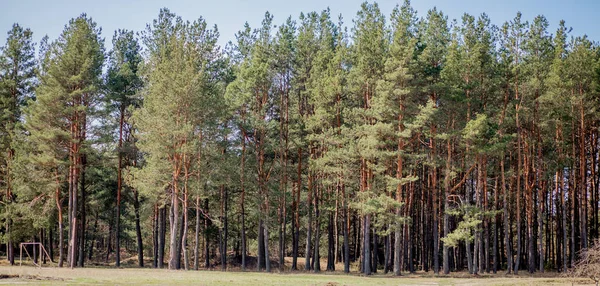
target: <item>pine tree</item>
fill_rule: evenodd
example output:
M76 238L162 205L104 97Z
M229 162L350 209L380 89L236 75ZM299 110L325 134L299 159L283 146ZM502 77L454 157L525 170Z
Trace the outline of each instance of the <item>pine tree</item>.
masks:
M572 226L572 236L575 237L573 233L577 227L579 227L579 234L580 240L578 244L572 237L573 251L572 256L576 255L580 249L584 249L588 247L588 210L589 206L588 179L588 169L586 145L586 135L589 131L590 120L589 116L593 109L587 108L593 100L592 91L594 69L597 59L594 54L592 44L585 36L573 38L570 44L570 52L566 59L567 71L567 75L570 92L570 107L572 151L571 157L572 163L573 193L571 210L573 217L578 216L579 220L579 226L577 226L573 220ZM579 214L575 214L578 210Z
M37 100L29 111L27 120L28 130L42 156L53 162L58 182L65 180L58 176L65 176L68 184L68 199L69 238L67 260L71 268L75 266L80 237L85 234L78 233L78 212L80 205L86 202L78 202L79 193L83 191L84 181L83 173L85 168L86 136L89 120L88 116L93 112L92 108L98 100L99 89L101 84L100 76L104 57L103 39L99 36L100 30L92 19L83 14L79 17L71 20L61 35L59 39L52 43L45 55L40 83L36 96ZM67 174L58 166L67 161ZM63 154L62 148L68 152L67 157Z
M16 139L22 131L19 124L22 120L22 110L26 103L33 95L36 62L34 53L35 51L32 39L33 34L30 29L14 24L8 35L6 45L0 49L0 110L3 110L0 114L0 189L4 190L5 211L2 215L5 223L5 235L3 239L6 244L7 258L10 264L14 265L14 240L11 236L13 227L11 220L16 217L11 211L11 205L15 198L13 193L14 185L12 181L15 156L14 148L17 143Z
M227 88L225 99L227 106L234 112L234 119L237 123L239 132L239 137L241 151L240 158L240 165L239 176L240 180L239 187L241 192L239 206L241 215L240 217L241 270L246 270L247 243L246 228L246 193L247 195L246 180L247 175L246 166L247 147L246 143L248 139L247 105L242 96L238 96L238 92L243 92L239 83L234 80ZM256 38L256 31L253 32L247 22L244 28L236 34L237 43L230 44L228 54L232 61L233 74L237 75L243 66L245 60L249 55L252 45Z
M373 229L371 224L374 213L372 208L363 207L369 204L382 193L385 193L385 186L378 175L385 171L385 157L387 153L380 149L380 139L378 135L378 131L383 123L378 121L377 115L379 111L374 108L374 100L378 95L376 91L377 82L382 78L388 44L388 37L385 27L385 20L377 4L363 3L355 21L353 29L352 66L349 76L352 87L352 98L357 101L351 108L350 121L352 125L351 136L355 147L350 147L357 151L355 161L359 166L359 187L360 193L357 197L358 207L361 211L362 219L362 239L361 272L369 276L376 269L373 264L375 260L377 252L372 253L371 238Z
M289 128L290 98L293 70L293 66L295 58L295 34L296 30L295 23L290 16L284 24L280 26L274 40L274 54L277 56L274 63L275 77L276 82L275 87L280 98L276 101L279 126L279 140L278 144L279 170L278 214L279 260L279 269L283 271L285 261L287 212L289 168Z
M311 270L311 259L314 255L312 250L313 228L313 211L312 204L314 193L314 185L315 174L309 168L309 161L311 156L314 156L314 151L307 137L308 133L307 122L309 117L313 112L310 102L310 95L309 86L312 79L312 71L318 50L318 29L319 21L317 12L312 12L307 14L300 13L298 32L296 43L296 63L294 66L294 91L297 99L291 103L295 105L297 112L292 113L290 119L293 123L290 133L296 149L297 154L296 195L294 200L295 208L295 219L294 223L295 233L295 251L292 265L297 264L297 258L300 239L300 211L305 209L306 219L305 261L304 270ZM301 209L301 192L306 189L306 202ZM303 183L303 174L306 179L306 188Z
M397 143L395 147L396 166L395 175L389 177L391 187L395 187L395 198L399 204L404 204L407 197L404 193L405 185L417 178L405 175L405 150L409 136L405 131L405 122L413 100L415 86L414 81L415 57L417 45L416 30L416 13L408 0L400 7L396 7L392 13L391 18L393 35L385 65L384 79L378 82L378 90L381 97L378 101L382 108L389 108L381 115L386 122L391 122L388 132L395 133L392 137ZM394 225L395 241L394 250L394 275L400 275L402 268L403 256L403 234L407 227L398 220ZM396 209L396 215L398 219L406 214L402 211L405 206Z
M165 195L170 204L169 227L169 269L181 268L180 261L182 251L184 256L184 268L188 269L187 243L189 188L190 178L197 163L198 147L202 145L201 136L205 118L212 115L210 104L218 103L219 93L216 87L218 79L213 77L212 69L216 67L219 52L216 45L218 34L216 28L210 29L202 18L192 22L186 22L163 9L153 27L149 27L144 39L157 47L150 56L150 66L147 77L148 82L142 107L133 114L139 130L138 139L140 151L146 153L145 164L140 171L135 172L136 186L153 198L160 199Z
M530 132L527 145L532 146L528 152L530 157L528 160L529 164L525 170L525 183L527 194L527 201L528 263L528 268L530 273L535 272L536 248L539 256L539 261L544 261L544 241L543 222L544 204L538 202L537 216L538 234L538 239L537 244L534 240L534 187L537 189L537 196L538 200L543 200L543 180L545 171L542 162L542 152L545 147L542 140L539 120L539 97L545 92L548 73L547 67L551 62L551 55L552 49L551 42L551 38L547 32L548 22L545 17L539 16L534 19L529 28L529 33L527 42L524 49L527 55L524 71L528 74L529 81L527 85L527 96L525 104L529 109L533 109L532 118L525 117L524 119L531 122L532 126L536 126ZM528 173L536 171L535 180L530 182ZM541 262L538 269L542 272L544 271L544 266Z
M422 25L422 43L424 48L418 57L419 64L422 70L420 75L424 77L422 83L423 96L428 98L429 105L435 110L438 108L439 101L441 94L441 73L444 64L446 49L449 39L449 33L447 25L447 17L441 12L435 9L429 10L426 18ZM429 130L424 132L428 140L428 163L430 186L430 192L432 200L432 207L431 211L432 219L433 263L433 269L436 274L439 272L439 240L438 219L439 211L438 171L438 155L436 139L437 135L437 125L436 120L429 121Z
M569 105L569 91L566 82L567 82L566 65L565 61L567 54L567 37L569 30L565 25L565 21L561 21L553 39L553 53L552 60L548 74L547 85L548 87L545 91L538 99L540 105L541 121L546 123L542 127L542 131L546 134L552 134L553 141L552 148L555 153L554 159L556 163L550 165L548 171L554 170L554 180L555 196L559 198L557 204L557 208L560 208L560 216L561 220L557 222L561 230L561 234L557 233L557 248L561 245L558 260L562 261L561 269L566 270L568 261L568 253L567 249L568 243L567 207L566 202L566 191L561 182L563 175L563 171L567 166L566 157L567 143L564 138L564 133L568 127L564 121L568 117L570 112Z
M522 249L521 245L522 241L522 226L521 210L522 197L521 199L523 162L522 145L523 138L522 129L522 121L520 116L523 101L522 88L523 75L521 71L522 70L524 53L523 50L526 43L526 28L529 23L521 21L522 14L519 12L513 20L504 24L501 30L501 41L502 47L506 52L504 58L506 67L505 82L510 93L514 95L514 128L516 140L516 162L514 162L515 185L516 193L514 199L516 203L515 211L516 213L516 256L514 259L514 274L517 275L520 267ZM508 257L508 259L513 259L513 257Z
M118 131L117 148L117 190L116 195L115 242L116 266L120 267L120 242L121 226L120 228L122 191L124 183L123 174L123 169L130 165L134 164L136 158L135 147L131 144L131 140L133 129L130 118L133 109L139 107L140 101L137 97L142 85L142 81L139 72L142 59L140 52L141 49L132 31L118 30L113 37L113 49L110 54L106 83L108 96L106 104L118 120L117 125ZM139 217L136 219L136 233L138 237L138 258L140 267L143 267L143 250L141 242L141 235ZM139 216L139 198L135 189L133 189L134 195L134 205Z

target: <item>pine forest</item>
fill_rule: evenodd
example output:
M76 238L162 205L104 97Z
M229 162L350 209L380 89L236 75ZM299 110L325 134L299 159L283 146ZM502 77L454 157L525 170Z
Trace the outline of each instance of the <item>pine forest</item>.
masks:
M502 273L566 272L577 264L583 251L593 246L600 235L600 44L584 35L576 35L564 20L553 31L544 15L525 20L520 12L499 27L486 15L465 15L454 21L437 8L417 12L407 0L385 16L377 3L362 3L355 15L332 15L329 9L304 13L277 22L268 11L257 28L246 23L225 47L218 44L219 29L204 19L186 20L164 8L143 31L118 30L103 39L101 26L85 13L68 21L59 37L35 43L30 29L14 23L0 49L0 251L11 265L19 263L20 242L39 242L45 248L29 247L34 260L69 268L96 265L196 270L203 269L281 272L300 271L310 272L333 271L370 275L377 272L401 275L418 271L446 274L451 272Z

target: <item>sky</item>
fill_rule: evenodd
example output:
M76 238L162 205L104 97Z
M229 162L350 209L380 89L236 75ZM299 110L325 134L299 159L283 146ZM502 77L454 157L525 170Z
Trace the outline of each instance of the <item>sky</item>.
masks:
M111 40L115 30L122 29L141 31L158 16L159 9L165 7L184 19L192 21L202 16L210 26L216 24L220 33L219 45L223 46L229 41L234 41L236 32L243 28L244 23L248 22L253 28L259 26L267 10L274 16L274 24L282 24L290 15L296 20L300 12L321 11L329 7L335 21L341 13L347 26L352 26L352 21L363 0L215 0L173 0L169 1L147 0L98 0L94 1L82 0L0 0L0 45L4 45L6 32L10 29L13 23L17 23L32 30L34 34L34 41L39 42L44 35L48 35L51 40L58 38L68 20L86 12L102 29L102 34L106 41L107 50L111 48ZM565 20L568 27L573 27L572 35L578 36L586 34L594 41L600 41L600 0L429 0L412 0L411 5L417 10L419 17L424 16L429 9L436 7L447 15L449 20L460 19L465 12L474 15L478 15L484 12L488 14L493 24L499 25L514 18L517 11L521 11L525 20L531 20L537 15L543 14L550 22L550 32L555 31L561 19ZM404 0L378 0L379 6L387 18L395 6Z

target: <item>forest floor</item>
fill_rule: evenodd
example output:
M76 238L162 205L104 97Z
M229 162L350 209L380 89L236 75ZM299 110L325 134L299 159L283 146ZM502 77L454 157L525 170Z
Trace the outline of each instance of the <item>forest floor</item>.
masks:
M367 277L356 274L345 275L339 271L332 273L324 272L317 274L301 272L269 273L230 271L226 272L205 270L197 271L178 271L144 268L124 268L120 269L104 267L68 268L21 266L10 266L0 265L0 284L6 285L25 284L60 285L86 285L90 284L121 285L255 285L263 286L270 285L322 285L326 286L343 285L508 285L512 286L521 285L592 285L590 280L581 279L577 280L562 277L556 273L545 273L530 275L524 273L517 276L500 274L485 274L475 277L464 272L453 273L449 276L434 276L431 272L411 274L397 277L387 274L380 273Z

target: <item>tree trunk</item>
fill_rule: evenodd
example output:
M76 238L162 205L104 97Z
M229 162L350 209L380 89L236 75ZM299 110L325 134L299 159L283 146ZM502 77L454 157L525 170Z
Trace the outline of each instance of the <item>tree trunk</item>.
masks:
M105 261L107 264L109 261L109 256L111 252L112 243L112 239L113 227L112 221L109 221L109 230L107 236L106 252Z
M571 236L570 255L571 267L575 267L576 259L576 254L578 250L576 238L576 229L577 231L576 222L576 217L577 195L576 191L577 187L577 179L575 179L576 165L575 163L571 163L571 173L568 180L569 182L569 199L571 203ZM571 144L572 148L572 158L576 158L576 144L575 133L576 127L574 118L571 119L572 126L571 139L573 143ZM574 106L572 103L571 108L571 114L575 118L574 110ZM571 94L572 98L575 94Z
M391 267L390 261L392 257L391 248L391 234L390 236L389 234L385 236L384 248L385 246L384 257L384 274L387 274L390 270L390 265ZM388 224L387 228L390 229L391 225Z
M138 262L138 266L140 267L144 267L143 245L141 229L140 218L140 208L139 195L136 189L133 190L134 198L134 203L133 201L134 206L135 220L136 234L137 242Z
M55 194L55 200L58 213L58 229L59 233L58 244L58 250L59 254L58 267L62 267L64 259L64 239L63 234L64 236L63 216L62 201L60 198L60 186L59 181L58 168L55 172L56 187Z
M321 272L320 261L320 223L319 200L319 192L318 187L315 193L314 199L315 219L315 232L314 253L312 263L312 267L315 273Z
M77 263L79 267L84 267L85 254L86 236L86 202L85 179L85 173L87 162L87 158L85 154L83 154L81 159L82 163L81 170L80 182L81 204L80 206L81 210L80 235L80 241L78 247L79 247L78 252L79 250L78 259L78 263Z
M580 84L579 91L579 96L580 100L579 109L580 113L579 140L579 148L580 152L579 157L579 165L580 195L583 199L581 203L582 203L580 220L581 222L581 230L582 248L587 250L588 246L588 235L587 230L588 218L587 214L588 204L588 186L586 178L587 170L587 165L586 158L587 158L585 142L586 131L585 122L585 109L583 97L584 96L583 91Z
M567 263L568 262L567 249L568 240L567 235L568 230L567 221L567 212L566 207L567 209L566 203L564 198L566 194L564 188L564 183L563 179L564 177L562 173L560 173L560 179L559 181L561 210L562 216L561 214L562 220L562 232L563 236L562 251L562 257L563 267L562 271L566 273L568 268ZM559 172L557 170L557 177L559 176Z
M379 259L378 252L378 248L379 248L378 244L379 238L377 234L375 229L373 229L372 234L372 247L371 256L372 268L372 273L377 273Z
M265 245L264 240L264 236L265 232L264 231L263 220L259 218L258 229L258 245L257 266L257 271L261 271L265 265L265 248L264 250Z
M446 143L447 154L446 163L446 173L444 179L444 187L445 193L443 198L444 202L443 230L444 238L448 236L450 232L449 225L449 213L448 215L449 207L449 196L451 196L450 181L451 171L452 149L451 139L449 138ZM447 275L450 271L449 258L449 247L445 242L443 245L443 273Z
M494 186L494 211L497 213L494 215L493 234L493 273L496 274L499 266L498 255L498 227L500 223L499 220L499 216L498 211L499 207L498 200L499 202L498 187L498 179L496 176Z
M195 231L194 252L194 270L198 270L199 268L200 240L200 209L200 197L196 195L196 203L195 210L196 218Z
M158 268L161 268L160 269L164 268L164 258L166 243L166 216L167 211L166 206L162 206L159 210L159 225L158 248Z
M345 195L344 186L342 186L342 191L344 199L344 214L343 229L344 251L344 273L349 273L350 269L350 259L349 234L349 211L346 204L346 199Z
M510 239L510 223L508 206L509 200L509 194L506 187L505 172L505 165L504 160L505 162L504 154L502 154L500 159L501 177L501 184L503 195L503 211L504 229L504 233L505 239L504 241L506 250L507 260L507 274L510 274L513 268L513 264L512 243Z
M270 272L271 270L270 264L269 245L268 243L269 241L268 224L266 223L263 224L264 234L264 250L265 268L266 272Z
M69 238L68 257L69 267L73 269L76 265L77 241L78 243L77 220L78 198L77 192L78 172L77 168L79 161L79 156L77 153L73 155L71 181L69 185L70 191L69 193L70 197L70 204L69 215L70 219L69 226Z
M363 232L363 263L362 261L363 269L363 273L366 275L371 275L371 250L370 243L371 245L370 238L370 215L368 214L364 216L364 220L363 225L364 223Z
M189 257L188 253L187 244L188 221L188 201L187 178L187 167L186 167L184 183L184 195L182 213L183 219L182 223L182 227L183 231L181 237L181 249L183 253L184 270L189 270Z
M153 219L154 223L152 226L152 267L154 268L158 268L158 233L159 235L158 227L160 223L159 216L160 218L159 213L158 204L154 204L154 217Z
M516 213L517 219L516 225L517 233L517 252L515 261L514 265L514 269L513 274L518 275L520 261L521 259L521 249L522 251L521 243L522 239L521 234L521 185L521 180L520 176L521 172L521 156L520 143L517 144L518 154L516 180L516 187L517 191L515 201L516 199L516 209L517 215ZM517 133L518 142L520 142L520 137Z
M305 271L311 270L310 255L311 247L312 231L311 233L312 227L312 214L311 210L312 198L312 190L313 192L312 179L313 175L309 174L308 179L308 183L307 206L307 222L306 226L307 232L306 242L305 257Z
M327 271L335 271L335 250L334 229L334 213L330 212L329 216L328 227L328 250L327 267Z
M169 235L170 233L169 250L169 257L168 268L172 270L177 269L179 262L179 246L178 248L179 242L177 238L177 234L180 228L179 221L179 212L180 214L179 206L179 202L178 191L176 179L174 177L173 181L171 197L171 203L169 219L170 224L170 228Z
M291 270L297 270L298 268L297 264L299 248L299 237L300 221L299 212L300 196L302 188L302 148L298 147L298 166L297 173L296 194L294 198L294 216L293 225L294 229L293 240L292 261L292 265Z
M246 239L245 214L245 184L244 186L245 180L245 164L246 142L246 133L245 128L242 127L242 139L241 137L242 144L242 148L240 170L240 181L241 195L240 199L241 219L241 247L242 249L241 254L242 258L241 267L242 271L246 271L246 256L247 252L246 247L247 246Z
M121 105L120 111L119 130L118 152L117 185L116 215L115 226L115 241L116 259L115 263L116 267L120 267L120 227L121 205L121 198L123 179L122 180L123 157L123 132L125 112L124 111L124 105Z
M482 272L484 269L486 273L490 273L490 257L489 252L490 248L489 241L490 236L489 231L489 217L483 217L483 228L482 232L483 238L483 248L481 252L482 254L482 259L483 263ZM487 171L487 158L484 154L482 158L483 169L482 173L483 201L483 208L484 212L488 212L488 189L487 178L488 180Z
M53 233L54 235L53 229L54 231L54 226L52 225L50 225L48 229L48 249L50 262L54 262L54 238Z
M220 217L222 224L219 229L219 250L220 254L221 266L222 271L226 271L226 260L227 256L226 251L226 243L225 230L226 222L225 205L226 201L225 190L225 186L221 184L220 188L220 192L221 200L220 198L221 210Z
M204 202L205 202L205 213L204 218L205 216L204 223L204 230L205 250L205 268L208 269L210 268L210 261L209 244L210 246L209 239L209 230L210 218L208 217L209 211L209 202L207 197Z

